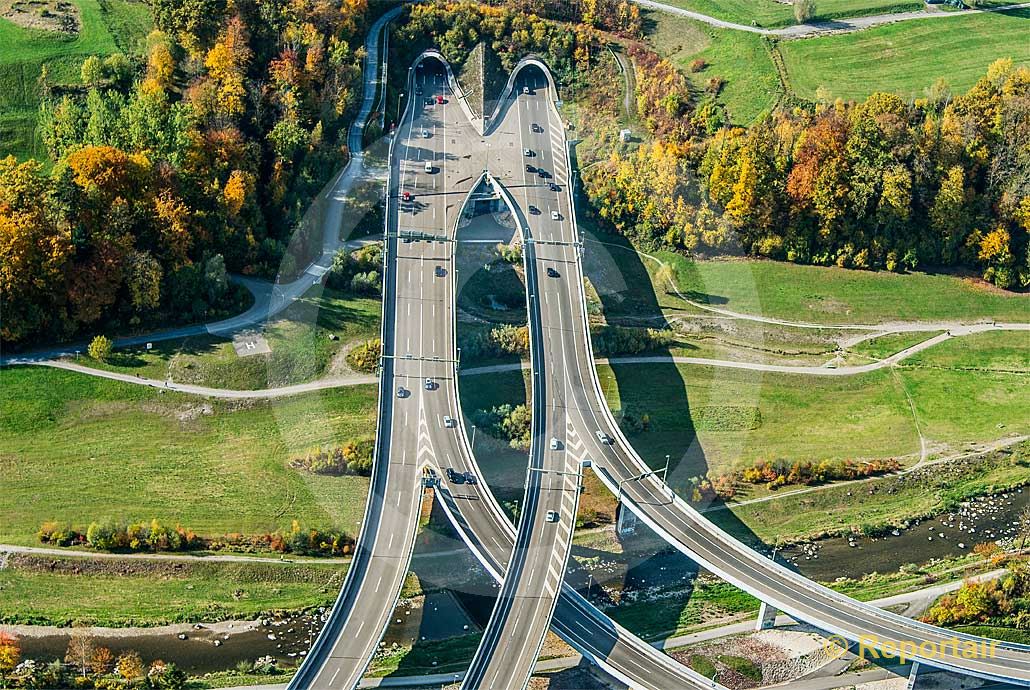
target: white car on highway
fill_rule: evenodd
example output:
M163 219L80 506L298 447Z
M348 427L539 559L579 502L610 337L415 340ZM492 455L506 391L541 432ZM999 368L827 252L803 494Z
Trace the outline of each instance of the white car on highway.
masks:
M553 221L557 221L561 220L561 216L559 212L555 210L552 210L550 214L551 220Z

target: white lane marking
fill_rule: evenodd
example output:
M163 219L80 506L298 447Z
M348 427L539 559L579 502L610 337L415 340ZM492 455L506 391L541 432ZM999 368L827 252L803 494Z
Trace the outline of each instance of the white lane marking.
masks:
M332 686L341 669L342 668L337 668L336 670L331 677L329 685Z
M360 633L366 621L362 620L359 624L359 625L354 637L357 638L360 636Z
M378 580L374 589L374 592L378 593L379 592L382 581L382 575Z

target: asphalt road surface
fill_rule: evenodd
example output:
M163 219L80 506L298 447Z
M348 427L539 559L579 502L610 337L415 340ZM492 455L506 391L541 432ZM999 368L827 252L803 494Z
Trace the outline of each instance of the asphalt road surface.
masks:
M409 567L421 504L424 471L444 464L458 452L457 428L445 424L445 418L457 418L455 366L449 345L453 340L453 243L445 241L408 241L397 236L415 232L440 237L453 236L457 215L471 183L461 184L474 170L474 162L448 151L449 142L469 136L473 131L451 95L442 71L426 68L412 76L423 96L411 100L397 136L391 162L384 265L383 363L380 378L380 402L375 460L368 504L351 569L330 618L290 687L295 688L351 688L357 685L388 624Z
M520 689L525 687L549 629L570 554L580 488L584 446L568 416L579 394L567 373L568 341L561 332L562 305L573 304L567 297L554 300L556 318L553 323L530 321L529 333L532 368L532 430L529 467L513 554L496 604L462 688ZM569 167L566 159L564 131L559 117L552 109L548 82L538 67L523 68L501 119L490 129L490 139L505 156L502 194L513 207L513 215L522 229L525 274L529 302L549 299L553 283L546 278L554 256L577 250L560 244L572 239L568 208Z

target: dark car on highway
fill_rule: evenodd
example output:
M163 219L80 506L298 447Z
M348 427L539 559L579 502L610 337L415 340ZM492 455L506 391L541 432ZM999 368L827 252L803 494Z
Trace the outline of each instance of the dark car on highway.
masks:
M457 472L452 468L448 467L446 470L447 479L452 483L457 484L465 483L466 479L466 475L462 473Z

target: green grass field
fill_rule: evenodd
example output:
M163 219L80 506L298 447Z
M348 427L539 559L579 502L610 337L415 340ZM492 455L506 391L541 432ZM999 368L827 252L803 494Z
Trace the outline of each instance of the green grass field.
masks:
M0 543L37 544L35 533L44 520L60 520L84 528L94 519L137 520L155 518L166 524L179 523L207 536L233 532L253 533L287 527L294 518L312 526L333 526L356 534L369 484L366 478L306 475L286 466L290 454L315 445L371 435L375 425L376 393L374 385L342 388L272 401L244 402L208 401L210 414L203 413L204 399L52 369L19 367L0 369L0 507Z
M68 626L77 623L116 627L131 626L153 626L185 622L217 622L234 618L245 619L276 611L291 611L331 605L346 573L347 566L338 564L260 564L199 562L159 564L122 561L121 572L112 572L118 568L105 568L102 574L74 574L62 569L58 572L46 572L44 568L10 568L0 571L0 623ZM90 569L80 558L63 562ZM40 559L43 566L54 559Z
M876 91L893 91L907 98L923 97L926 88L943 77L955 93L963 92L984 74L988 66L998 58L1010 57L1018 64L1030 64L1030 43L1027 39L1029 9L1017 11L898 23L847 34L779 42L779 49L783 57L790 86L795 93L805 98L815 99L820 88L831 98L861 99Z
M657 52L671 60L689 79L694 89L701 92L712 77L722 77L725 84L717 99L724 104L733 124L748 125L774 106L779 97L781 90L767 40L758 35L734 30L720 29L684 18L655 12L646 12L647 40ZM697 59L703 59L709 64L703 71L694 73L689 70L690 63Z
M915 355L904 361L903 366L910 367L948 367L956 369L974 369L1024 373L1030 370L1030 331L1001 331L999 332L987 332L953 339Z
M251 390L306 382L325 376L349 371L333 360L343 346L379 336L381 319L381 301L317 287L290 306L262 331L272 352L266 355L238 357L230 340L213 336L203 336L156 343L149 352L143 347L117 350L108 362L98 362L86 356L77 357L75 362L88 366L163 380L170 377L174 382L242 390Z
M104 56L115 52L138 53L141 47L140 43L152 26L148 4L131 0L72 0L80 9L81 30L77 36L26 29L0 18L0 157L12 154L19 158L46 157L34 135L39 101L38 81L43 64L48 67L51 84L80 84L79 68L83 59L90 55Z
M727 21L748 25L754 21L759 26L768 28L787 26L795 23L792 6L770 0L665 0L666 4L698 12ZM924 6L921 2L900 0L822 0L817 4L815 21L896 12L918 10Z
M1030 298L1025 294L1003 292L954 276L917 273L907 275L753 260L692 261L677 254L662 252L657 256L674 267L678 290L692 300L732 311L792 321L825 324L873 324L901 320L908 321L957 320L971 322L981 319L1018 322L1030 321ZM668 305L674 303L675 295L667 295ZM654 271L654 263L646 260L650 271Z
M969 443L990 441L1007 435L1030 432L1030 398L1025 394L1030 380L1026 373L972 372L943 368L908 368L837 378L754 372L689 365L617 365L599 367L600 378L611 408L618 413L628 411L637 418L648 415L651 429L630 435L630 440L651 466L662 466L666 452L682 465L673 473L673 483L707 471L717 475L762 460L819 460L831 458L861 458L916 457L920 443L905 391L913 398L921 430L930 442L957 449Z
M848 353L854 356L855 363L866 363L872 360L880 360L934 337L940 333L939 331L925 331L913 333L895 333L884 335L858 343L848 348ZM937 356L944 347L935 345L933 355ZM912 359L908 359L904 364L908 365Z

